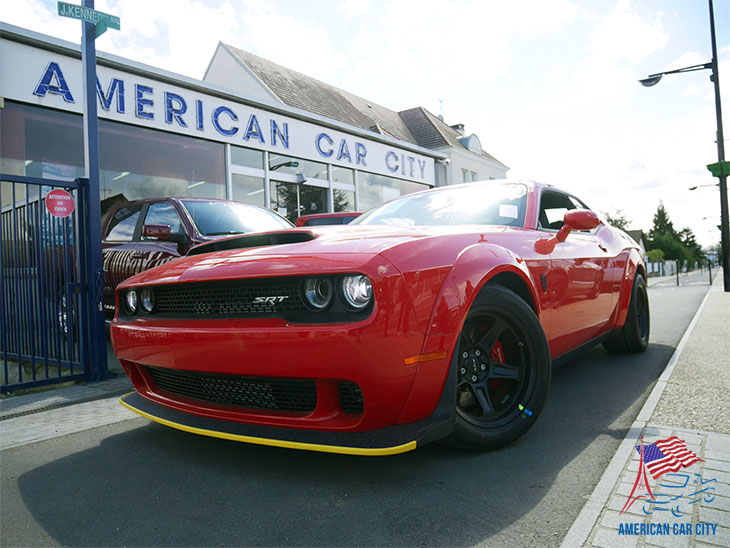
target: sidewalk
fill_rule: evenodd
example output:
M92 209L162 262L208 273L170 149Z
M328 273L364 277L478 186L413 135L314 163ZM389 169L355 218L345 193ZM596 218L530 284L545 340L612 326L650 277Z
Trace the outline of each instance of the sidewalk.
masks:
M730 293L722 292L722 276L715 276L715 283L706 296L666 368L593 492L563 541L562 548L593 546L604 548L625 547L730 547ZM652 501L639 478L640 456L635 448L643 437L645 452L648 445L675 436L703 461L665 473L655 480L649 472L646 477L654 497ZM632 490L634 503L627 506Z

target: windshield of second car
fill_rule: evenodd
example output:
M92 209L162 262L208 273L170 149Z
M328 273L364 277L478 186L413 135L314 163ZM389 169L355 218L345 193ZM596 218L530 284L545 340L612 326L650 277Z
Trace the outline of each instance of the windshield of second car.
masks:
M368 212L350 224L377 225L412 226L465 225L469 224L492 225L523 226L525 214L527 189L523 184L484 183L408 196L389 202Z
M206 236L216 236L270 231L294 227L289 222L273 212L256 207L232 202L201 201L183 200L182 203L192 218L200 234Z

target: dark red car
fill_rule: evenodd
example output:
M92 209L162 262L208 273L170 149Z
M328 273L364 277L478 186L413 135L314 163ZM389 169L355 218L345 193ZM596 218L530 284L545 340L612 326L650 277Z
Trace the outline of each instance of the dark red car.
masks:
M115 311L115 291L118 284L131 276L185 255L193 246L235 234L283 229L292 227L291 223L274 212L254 206L223 200L199 198L154 198L120 203L111 207L106 215L103 230L102 251L105 274L104 305L107 317L111 320Z
M326 213L302 215L296 219L295 226L299 227L306 226L337 225L348 224L361 215L361 212L335 212L333 213Z
M187 257L128 279L117 288L118 310L111 331L115 351L137 391L122 398L122 404L145 417L189 432L254 443L341 453L375 455L399 453L438 439L458 447L481 450L499 448L519 438L534 424L546 400L553 365L600 341L611 351L643 352L649 341L649 317L645 266L636 243L621 231L605 224L577 198L554 187L530 182L491 181L442 188L404 196L366 213L346 227L288 230L231 238L195 247Z

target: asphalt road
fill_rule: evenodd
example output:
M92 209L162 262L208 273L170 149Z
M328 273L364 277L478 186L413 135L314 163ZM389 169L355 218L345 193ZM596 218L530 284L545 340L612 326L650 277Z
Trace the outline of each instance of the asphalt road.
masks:
M0 452L0 546L382 546L558 546L606 467L664 367L708 288L698 273L681 287L663 283L649 289L653 331L648 351L640 355L611 355L598 347L554 371L549 400L537 425L511 448L485 454L456 451L434 444L409 453L385 458L355 457L303 452L242 444L187 434L139 418Z

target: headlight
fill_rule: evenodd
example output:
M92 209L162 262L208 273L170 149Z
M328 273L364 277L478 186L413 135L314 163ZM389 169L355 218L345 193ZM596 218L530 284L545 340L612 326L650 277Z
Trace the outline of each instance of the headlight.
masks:
M140 294L140 303L141 307L144 312L149 313L153 311L154 305L154 292L150 289L143 289Z
M311 278L304 281L304 295L306 303L313 309L318 311L326 309L332 301L334 293L333 288L333 284L331 280L327 278Z
M357 310L360 310L368 306L372 300L372 285L368 277L363 275L345 276L342 281L342 290L346 303L351 307Z
M137 310L137 294L135 290L128 290L125 295L125 303L126 309L129 314L135 314Z

